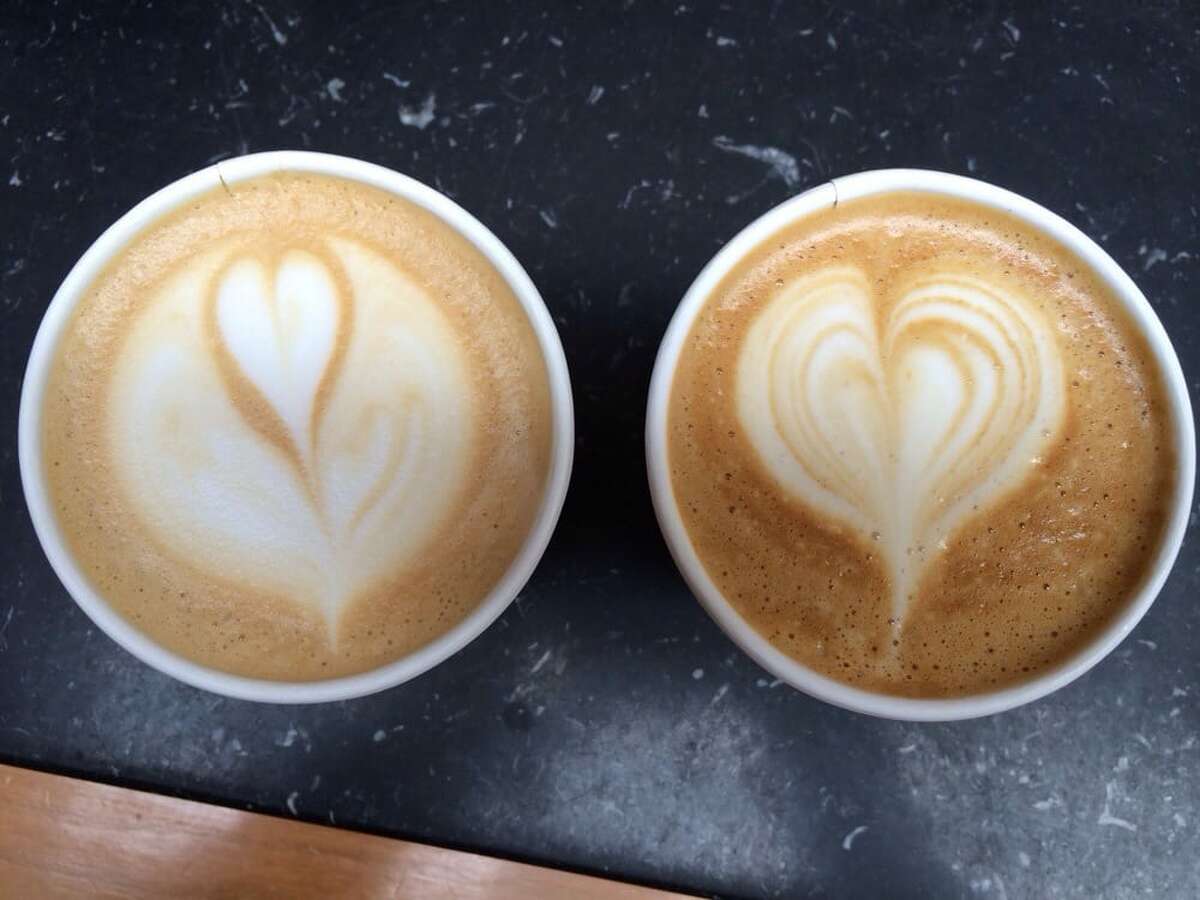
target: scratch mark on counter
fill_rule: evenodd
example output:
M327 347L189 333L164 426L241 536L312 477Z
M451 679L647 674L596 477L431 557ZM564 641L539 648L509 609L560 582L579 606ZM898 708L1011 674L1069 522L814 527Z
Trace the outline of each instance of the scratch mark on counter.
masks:
M800 182L799 168L795 156L775 146L761 146L749 144L736 144L728 137L721 135L713 139L713 145L724 152L740 155L763 163L769 166L771 174L779 178L790 188L798 186Z

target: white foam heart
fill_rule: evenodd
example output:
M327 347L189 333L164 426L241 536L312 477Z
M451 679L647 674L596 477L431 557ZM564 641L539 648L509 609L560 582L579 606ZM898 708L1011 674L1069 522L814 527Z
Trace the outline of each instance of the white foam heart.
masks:
M1062 423L1066 406L1062 361L1053 332L1031 302L1000 285L953 273L928 277L913 284L883 317L867 277L855 267L832 267L782 286L754 319L739 354L736 383L737 414L761 461L783 488L816 511L856 529L866 540L877 543L892 583L892 625L900 629L923 564L969 516L989 506L1028 476Z
M310 255L293 251L285 256L274 273L257 260L249 257L236 260L223 275L217 288L216 315L219 339L233 358L243 375L257 388L282 421L301 455L308 459L311 449L311 427L318 388L332 359L339 326L343 313L332 277L320 260Z
M125 492L157 544L191 566L247 590L285 596L321 611L336 642L337 622L350 599L412 561L448 515L466 478L472 443L473 415L469 368L456 334L433 298L382 255L352 241L330 238L319 252L292 250L265 263L260 255L227 250L197 257L163 285L134 322L115 367L109 422L110 446Z

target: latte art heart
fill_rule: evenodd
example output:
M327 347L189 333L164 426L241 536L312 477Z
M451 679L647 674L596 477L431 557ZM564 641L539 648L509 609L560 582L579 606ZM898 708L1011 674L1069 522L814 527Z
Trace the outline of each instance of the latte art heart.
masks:
M910 284L888 308L874 295L872 282L856 267L831 266L784 285L771 297L748 330L737 361L736 413L762 464L789 494L821 513L846 524L876 546L891 579L893 628L900 630L924 563L968 517L992 505L1036 466L1062 424L1066 408L1062 359L1051 328L1029 299L973 277L951 273L926 275Z
M214 578L311 606L325 616L331 644L336 644L338 617L357 594L411 562L453 505L468 466L473 422L468 371L458 336L425 290L363 244L330 238L315 246L294 246L267 257L232 247L203 256L167 280L131 329L116 361L108 434L118 477L149 530L172 556Z
M1168 395L1151 349L1105 276L1037 226L992 205L922 190L841 195L834 203L796 218L739 257L729 248L718 260L736 260L702 299L673 366L664 448L675 507L694 553L718 597L769 646L826 679L880 694L917 698L956 698L990 693L1035 678L1075 657L1112 623L1152 572L1178 475Z

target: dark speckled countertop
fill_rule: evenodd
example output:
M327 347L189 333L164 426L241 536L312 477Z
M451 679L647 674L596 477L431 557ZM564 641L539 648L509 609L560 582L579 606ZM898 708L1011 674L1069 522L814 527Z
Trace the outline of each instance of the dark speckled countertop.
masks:
M873 720L823 705L771 680L725 638L684 588L658 534L645 485L641 434L644 398L656 346L676 302L706 259L744 224L786 197L833 175L886 166L923 166L974 175L1027 195L1081 225L1135 277L1168 327L1194 391L1200 371L1200 321L1193 310L1200 267L1200 7L1191 2L762 4L638 3L582 5L412 3L390 12L369 3L219 2L6 7L0 14L0 467L0 758L11 762L284 815L712 894L862 897L1194 897L1200 894L1200 667L1197 645L1200 544L1190 538L1162 595L1137 632L1092 673L1047 700L989 719L934 727ZM202 693L156 674L98 632L68 598L40 552L21 497L15 435L19 386L35 328L59 280L104 227L152 190L215 159L270 148L315 148L379 162L440 188L488 224L527 267L558 323L574 378L578 423L575 477L559 529L534 579L501 620L455 658L409 684L363 700L304 708L257 706Z

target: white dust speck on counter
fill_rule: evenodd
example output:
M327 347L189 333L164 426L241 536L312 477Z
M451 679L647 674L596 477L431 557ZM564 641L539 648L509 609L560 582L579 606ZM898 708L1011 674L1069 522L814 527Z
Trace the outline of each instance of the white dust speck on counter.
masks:
M387 736L386 731L382 729L379 729L374 732L373 736L373 740L375 743L379 743L385 740Z
M593 85L586 100L587 105L596 105L603 97L605 93L605 88L600 85Z
M275 746L283 748L290 748L294 746L298 739L303 743L306 752L311 752L312 744L306 729L296 727L294 724L290 723L287 731L280 737L275 740Z
M288 41L287 36L281 31L263 6L257 3L250 4L255 7L267 24L270 30L275 43L280 46L285 46Z
M701 668L695 668L692 673L692 678L695 680L701 680L704 676L704 670Z
M1156 265L1168 259L1168 254L1164 249L1156 247L1144 253L1143 271L1148 271ZM1145 251L1144 245L1141 251Z
M293 791L287 796L286 805L289 811L294 817L298 816L297 802L299 797L299 791Z
M1007 900L1007 894L1003 882L998 873L994 872L988 875L977 878L971 878L968 882L968 886L972 894L992 894L995 887L996 896L1003 900Z
M623 199L617 206L622 209L628 209L635 193L642 189L647 188L651 186L651 182L647 180L643 179L636 184L632 185L627 191Z
M1105 799L1103 808L1097 820L1097 825L1121 828L1131 832L1137 832L1139 826L1127 820L1114 815L1111 806L1117 791L1116 782L1112 781L1105 784Z
M554 229L558 228L558 220L556 214L551 210L547 209L539 210L539 216L542 220L549 228Z
M9 186L14 187L19 187L24 183L19 172L14 170L8 181Z
M842 850L847 851L851 850L856 839L862 834L868 831L869 827L865 825L859 825L846 834L842 840Z
M398 113L401 124L423 130L435 119L436 97L431 91L419 106L400 105Z
M335 102L345 102L341 94L346 85L345 81L339 78L335 77L328 80L325 86L327 95Z

